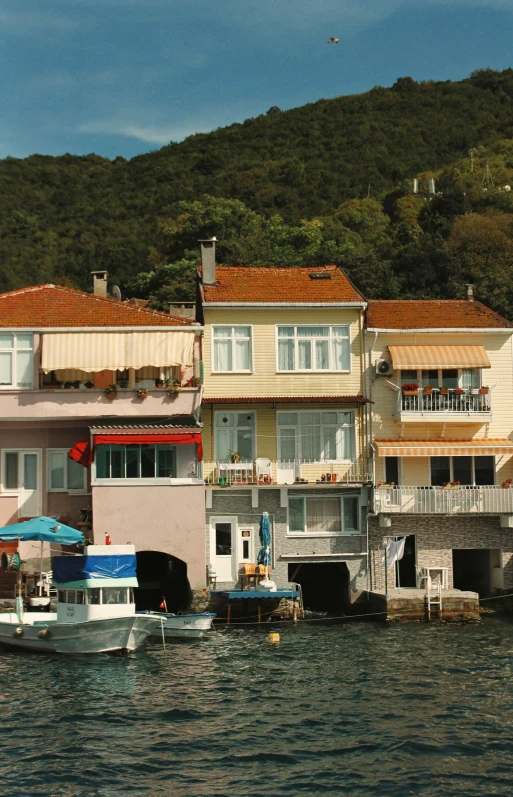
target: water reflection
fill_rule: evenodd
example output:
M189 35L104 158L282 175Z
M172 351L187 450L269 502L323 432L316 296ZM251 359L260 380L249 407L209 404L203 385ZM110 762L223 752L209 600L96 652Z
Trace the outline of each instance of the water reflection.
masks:
M313 624L281 629L281 644L269 645L266 630L228 629L199 644L170 645L165 652L155 644L123 660L100 656L70 658L0 653L0 750L5 795L69 795L73 797L174 794L180 797L260 795L353 795L375 797L416 794L467 797L508 793L513 754L507 732L513 720L512 697L513 625L498 623L479 627L345 625L324 627Z

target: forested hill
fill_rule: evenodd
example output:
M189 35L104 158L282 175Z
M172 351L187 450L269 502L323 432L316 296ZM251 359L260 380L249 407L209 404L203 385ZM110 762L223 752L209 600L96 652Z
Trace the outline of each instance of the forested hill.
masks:
M370 295L453 295L459 292L462 279L473 278L480 265L474 249L468 254L468 237L477 225L464 225L469 213L493 228L484 237L487 241L501 237L501 280L488 276L479 296L503 312L513 311L509 288L510 196L496 190L500 184L513 181L513 144L507 139L513 132L513 69L497 72L485 68L460 82L417 82L401 77L391 89L375 88L365 94L320 101L285 113L274 107L260 117L188 139L134 159L110 161L95 155L54 157L35 155L23 160L8 158L0 162L0 292L24 285L53 281L89 288L91 270L106 268L123 289L148 295L156 305L189 294L197 235L216 234L224 239L218 254L225 262L297 264L339 262ZM435 176L441 193L429 202L411 197L411 177L420 176L422 190L429 176ZM494 184L484 195L484 165L491 167ZM479 252L491 270L495 269L496 254Z

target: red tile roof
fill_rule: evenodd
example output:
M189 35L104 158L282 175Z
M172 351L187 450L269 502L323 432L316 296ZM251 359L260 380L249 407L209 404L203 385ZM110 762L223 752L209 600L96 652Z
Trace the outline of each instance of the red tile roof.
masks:
M276 267L216 266L216 284L211 286L202 286L204 302L255 303L341 303L365 302L364 297L353 285L346 275L335 264L315 267ZM330 278L319 279L310 278L314 274L323 274Z
M88 327L114 327L189 326L196 322L157 311L112 299L98 296L71 288L50 284L21 288L22 289L0 294L0 328L9 328Z
M222 398L216 397L203 397L202 403L207 405L214 404L258 404L281 403L299 403L312 404L316 403L345 404L360 404L373 403L367 398L360 395L354 396L285 396L278 397L274 396L260 397L226 397Z
M369 300L367 312L367 327L383 329L417 329L504 328L513 328L512 323L478 301L458 300Z

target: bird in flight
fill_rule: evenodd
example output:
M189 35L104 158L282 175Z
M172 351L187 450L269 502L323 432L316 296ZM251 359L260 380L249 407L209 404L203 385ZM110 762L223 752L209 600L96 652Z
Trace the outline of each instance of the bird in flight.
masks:
M331 37L328 41L327 43L330 44L338 44L339 42L339 38Z

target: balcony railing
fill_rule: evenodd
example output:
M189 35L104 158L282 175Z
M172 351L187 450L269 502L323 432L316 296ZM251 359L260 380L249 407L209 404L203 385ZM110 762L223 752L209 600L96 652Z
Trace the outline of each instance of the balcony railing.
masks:
M494 486L452 486L444 487L406 486L376 488L374 492L374 509L375 513L391 514L395 513L404 514L472 514L476 513L487 514L504 514L513 513L513 490Z
M491 414L491 393L480 393L477 389L464 390L460 389L451 389L446 392L441 390L426 391L425 389L420 389L416 395L410 395L401 391L396 391L396 404L395 415L401 415L411 413L419 415L427 415L441 413L457 413L471 416L480 413Z
M268 460L261 459L235 462L221 461L208 461L203 463L204 480L206 484L221 486L240 485L249 484L263 486L275 484L340 484L361 483L370 481L371 477L360 463L352 463L342 462L338 463L306 462L299 460Z

